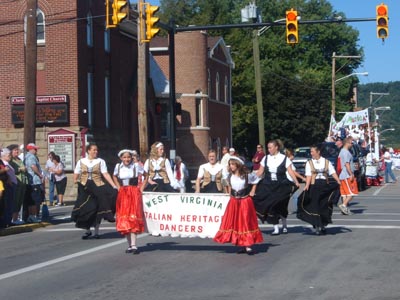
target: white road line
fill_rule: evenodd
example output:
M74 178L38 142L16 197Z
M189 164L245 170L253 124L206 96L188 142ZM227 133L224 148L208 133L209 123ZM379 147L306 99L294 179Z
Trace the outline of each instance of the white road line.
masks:
M352 229L350 228L369 229L400 229L400 226L392 225L358 225L340 224L336 224L336 223L329 226L327 227L329 228L342 227ZM273 229L272 225L259 225L260 228L266 228ZM311 225L301 224L302 227L312 228L312 226ZM289 229L291 227L299 227L299 225L292 224L294 225L288 225Z
M121 238L121 240L113 242L96 247L86 250L75 253L58 258L54 259L27 267L16 270L8 273L0 274L0 280L2 280L13 277L32 271L46 267L52 265L72 259L78 257L115 246L124 243L126 243L126 239ZM142 234L137 237L141 239L141 237L148 234Z
M12 277L49 266L55 264L68 260L81 256L88 254L114 246L119 244L126 243L125 239L113 242L100 246L79 252L48 261L23 268L11 272L5 273L0 275L0 280L6 279Z

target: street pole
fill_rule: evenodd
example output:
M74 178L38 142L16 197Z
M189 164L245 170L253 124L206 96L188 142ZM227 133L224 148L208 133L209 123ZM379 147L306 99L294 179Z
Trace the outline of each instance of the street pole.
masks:
M147 82L146 61L147 43L141 43L141 39L139 38L137 39L138 47L138 88L138 123L139 145L139 149L141 158L143 161L146 157L146 153L149 151L148 130L147 102ZM145 21L143 15L139 13L138 20L138 32L140 36L144 29L144 23ZM139 0L139 7L142 7L143 0Z
M262 94L261 80L260 61L259 44L258 33L257 29L253 31L253 55L254 63L255 77L256 97L257 109L258 123L259 143L265 148L265 140L264 117L263 103Z
M37 0L28 0L27 3L26 18L27 22L26 31L26 40L25 63L25 93L24 116L24 140L25 150L28 143L34 143L36 140L36 88L37 54L37 34L36 30L37 24L36 16L37 10Z
M337 53L333 52L332 59L332 91L331 110L331 117L332 115L334 119L335 117L335 107L336 95L335 91L336 73L336 54ZM330 136L330 133L329 134Z
M176 102L176 98L175 75L175 34L174 30L175 26L175 22L172 18L170 21L170 26L171 30L169 30L169 75L170 95L169 93L170 111L170 115L171 113L170 120L171 124L170 125L170 135L171 139L170 146L170 160L174 160L176 155L176 107L175 109Z
M332 95L331 110L331 114L334 118L335 116L336 96L335 87L336 81L338 81L343 78L336 80L336 58L340 58L357 59L362 57L360 56L346 56L342 55L338 56L335 52L333 52L332 57ZM351 75L350 73L349 77Z

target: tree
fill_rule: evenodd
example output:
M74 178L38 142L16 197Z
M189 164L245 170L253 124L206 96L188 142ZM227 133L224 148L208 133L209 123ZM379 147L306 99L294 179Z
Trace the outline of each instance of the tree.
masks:
M300 22L299 29L300 43L294 47L286 44L285 33L285 26L273 26L259 38L262 75L262 88L266 135L266 140L279 138L289 147L308 145L322 141L327 136L330 119L331 103L331 65L333 51L340 55L362 55L362 49L357 46L358 32L350 26L344 23L303 25ZM233 132L234 144L239 150L254 149L258 141L257 115L255 101L254 74L252 42L252 29L231 29L229 30L218 30L208 33L221 35L232 50L232 56L235 63L232 82L233 102ZM183 27L190 24L199 25L231 24L240 23L240 9L247 5L249 1L229 0L201 0L197 1L179 0L162 0L161 4L162 18L174 17ZM257 2L264 21L272 21L284 18L286 9L295 8L303 20L313 20L330 19L338 14L327 0L272 0ZM350 110L351 104L352 85L357 79L352 78L337 85L336 98L338 110ZM361 61L337 61L337 78L353 73ZM189 11L183 14L183 3Z

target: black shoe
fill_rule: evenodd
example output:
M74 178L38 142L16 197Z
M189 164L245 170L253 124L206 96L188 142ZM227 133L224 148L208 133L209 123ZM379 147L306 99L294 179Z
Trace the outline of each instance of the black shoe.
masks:
M325 235L327 232L326 228L322 227L324 228L321 228L321 234Z
M111 223L115 223L115 218L113 217L109 217L108 216L107 221Z
M247 252L245 247L243 248L241 248L238 252L237 250L237 254L243 254Z
M82 237L83 240L85 240L89 239L92 235L92 233L90 232L86 232Z
M140 253L139 249L135 248L133 248L133 250L132 254L135 255L140 254Z
M133 251L134 251L132 247L127 247L129 248L125 250L125 254L126 253L128 254L133 253Z
M245 250L247 255L251 256L255 254L254 250L250 248Z

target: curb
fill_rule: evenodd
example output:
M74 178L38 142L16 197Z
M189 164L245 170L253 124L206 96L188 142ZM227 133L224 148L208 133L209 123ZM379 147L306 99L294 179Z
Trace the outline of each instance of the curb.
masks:
M12 226L4 229L0 229L0 236L5 236L22 233L31 232L35 229L45 227L53 224L46 222L39 222L41 223L27 224L15 226Z

